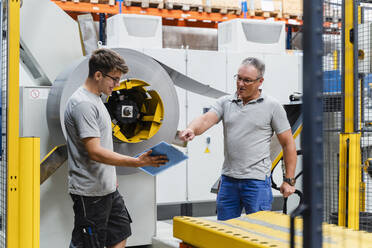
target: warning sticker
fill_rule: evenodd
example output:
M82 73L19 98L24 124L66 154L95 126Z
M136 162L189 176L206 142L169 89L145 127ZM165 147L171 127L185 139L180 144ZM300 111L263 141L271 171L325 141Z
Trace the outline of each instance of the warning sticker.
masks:
M48 98L49 90L47 89L38 88L36 89L34 88L29 90L29 99L33 100L46 99Z

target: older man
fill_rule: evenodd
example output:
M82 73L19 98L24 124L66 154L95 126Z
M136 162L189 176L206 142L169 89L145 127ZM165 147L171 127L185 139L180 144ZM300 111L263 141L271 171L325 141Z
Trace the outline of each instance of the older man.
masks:
M294 176L297 157L295 144L284 108L271 96L264 94L260 88L264 80L265 65L259 60L251 57L243 60L235 77L237 89L235 94L222 97L211 107L210 111L194 119L185 130L180 133L180 138L185 141L191 141L195 136L203 133L221 120L223 121L224 133L224 151L225 159L223 164L221 182L217 198L217 214L219 220L226 220L240 216L243 208L247 214L263 210L271 210L272 196L270 174L271 165L270 156L270 144L271 138L275 132L282 147L285 165L285 172L283 183L279 189L285 198L295 192L295 181Z

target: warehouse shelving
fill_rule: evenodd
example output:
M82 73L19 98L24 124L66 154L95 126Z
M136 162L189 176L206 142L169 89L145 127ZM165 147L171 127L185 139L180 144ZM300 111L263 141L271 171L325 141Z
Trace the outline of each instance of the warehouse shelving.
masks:
M217 28L218 23L221 22L237 18L244 18L244 14L239 15L233 14L210 13L194 11L187 11L172 9L144 8L133 6L119 6L119 1L115 5L103 4L97 4L82 2L75 3L70 1L63 1L51 0L75 19L78 14L85 13L95 13L98 15L93 15L97 21L100 13L112 15L118 14L120 9L122 13L161 16L163 19L163 25L181 26L196 27L204 27ZM295 19L277 18L269 17L277 21L282 21L288 24L298 26L302 25L302 20ZM246 16L246 18L255 19L267 19L267 17L261 16Z

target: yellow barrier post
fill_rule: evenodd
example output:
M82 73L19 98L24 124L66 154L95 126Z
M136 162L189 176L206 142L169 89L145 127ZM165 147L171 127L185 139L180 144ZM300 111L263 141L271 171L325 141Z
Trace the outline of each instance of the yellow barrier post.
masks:
M7 180L7 216L6 237L7 247L12 248L25 248L23 247L35 248L39 248L40 220L40 144L39 138L19 138L19 66L20 44L19 40L20 36L20 0L10 0L8 3L8 48L7 75L8 75L7 92L7 168L8 173Z
M338 225L341 226L346 226L346 208L347 204L346 199L346 185L347 165L346 167L347 159L347 147L348 149L347 143L348 135L344 134L340 134L339 145L340 146L339 153L339 190L338 211Z
M345 60L344 115L344 133L340 134L340 141L339 176L339 197L338 224L341 226L346 226L353 229L358 230L359 228L360 191L361 175L360 133L355 133L354 120L355 114L354 109L354 45L350 35L354 26L354 4L352 0L345 0L345 54L344 56Z
M19 53L20 43L19 45L20 29L20 1L16 0L10 0L8 3L8 45L8 64L7 69L8 78L7 91L8 95L7 102L7 156L8 175L7 178L8 182L7 189L7 247L12 248L20 247L19 240L19 225L20 221L19 216Z
M361 135L360 134L350 134L349 168L348 197L348 227L355 230L359 230L359 223L360 201L360 194L361 172L361 160L360 139Z
M19 226L20 234L19 241L20 247L39 248L40 218L40 138L20 138L19 177L19 219L20 221Z

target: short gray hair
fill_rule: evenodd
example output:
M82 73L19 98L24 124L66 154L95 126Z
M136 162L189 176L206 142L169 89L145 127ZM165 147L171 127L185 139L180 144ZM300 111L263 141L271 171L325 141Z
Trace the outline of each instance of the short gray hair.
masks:
M265 64L260 60L254 57L248 57L242 61L241 66L246 66L250 65L255 67L255 68L258 72L260 78L264 76L265 70Z

